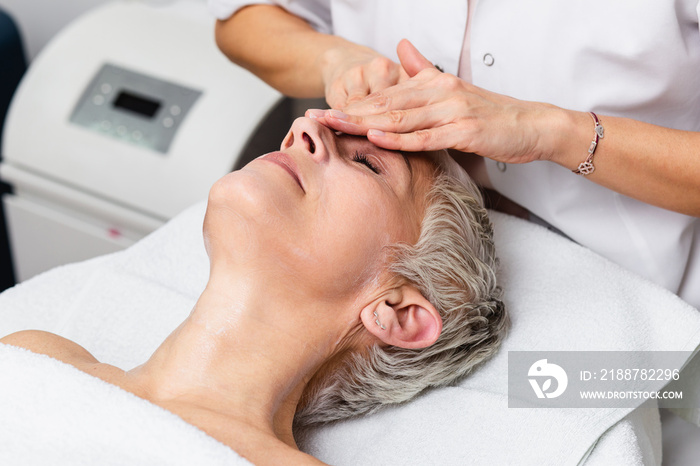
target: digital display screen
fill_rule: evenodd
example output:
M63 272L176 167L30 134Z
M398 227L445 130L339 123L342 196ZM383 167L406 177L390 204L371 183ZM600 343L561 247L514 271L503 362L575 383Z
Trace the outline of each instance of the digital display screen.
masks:
M161 106L160 102L148 98L124 91L120 91L113 103L114 107L138 114L145 117L152 118Z

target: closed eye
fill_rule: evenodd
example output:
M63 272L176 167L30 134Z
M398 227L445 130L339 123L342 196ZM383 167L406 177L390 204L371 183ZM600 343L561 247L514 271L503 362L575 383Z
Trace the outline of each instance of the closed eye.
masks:
M356 151L353 157L353 161L365 165L376 174L380 174L380 172L376 166L372 164L372 163L365 154L363 154L358 151Z

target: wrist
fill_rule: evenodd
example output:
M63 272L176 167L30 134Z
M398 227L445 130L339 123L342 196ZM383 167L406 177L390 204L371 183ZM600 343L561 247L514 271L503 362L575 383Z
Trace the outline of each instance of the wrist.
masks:
M559 109L560 111L557 117L556 132L557 136L556 141L550 160L570 170L575 170L581 162L585 160L591 143L592 136L594 132L591 117L589 113L563 109Z

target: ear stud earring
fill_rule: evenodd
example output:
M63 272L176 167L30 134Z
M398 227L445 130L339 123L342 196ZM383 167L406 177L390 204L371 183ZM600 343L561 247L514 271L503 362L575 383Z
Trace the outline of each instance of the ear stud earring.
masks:
M372 312L375 318L375 323L383 330L385 330L387 328L380 322L379 317L377 312L376 310Z

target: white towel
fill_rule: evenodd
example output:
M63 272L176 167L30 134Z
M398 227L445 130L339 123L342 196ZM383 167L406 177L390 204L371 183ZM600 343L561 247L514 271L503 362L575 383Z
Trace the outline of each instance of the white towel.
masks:
M456 387L430 391L409 404L312 431L303 443L303 449L332 464L431 464L437 460L442 464L576 464L596 454L598 440L609 439L632 465L644 450L638 442L623 442L630 436L609 434L624 431L622 422L639 422L653 416L636 416L631 408L605 409L508 409L507 404L507 352L514 350L694 350L700 343L700 314L671 293L542 228L505 215L493 214L506 304L512 314L513 328L500 353ZM170 331L185 318L205 284L209 268L200 237L204 204L192 208L134 247L111 256L55 270L0 295L0 336L26 327L52 331L77 342L102 361L127 369L142 363Z
M585 466L616 466L661 465L661 422L656 400L649 400L640 408L634 410L611 428L596 442L585 462Z
M35 354L23 349L0 344L0 447L0 464L29 466L60 465L72 466L115 465L251 465L232 450L171 413L132 394L47 356Z
M169 334L186 318L207 283L209 268L201 233L205 205L201 204L188 210L140 242L121 252L51 270L0 294L0 336L24 329L34 329L52 332L74 341L87 349L100 361L125 369L129 369L143 363Z

